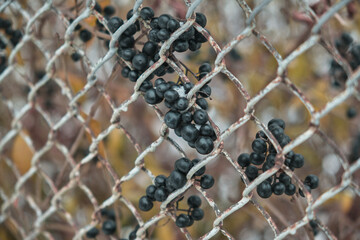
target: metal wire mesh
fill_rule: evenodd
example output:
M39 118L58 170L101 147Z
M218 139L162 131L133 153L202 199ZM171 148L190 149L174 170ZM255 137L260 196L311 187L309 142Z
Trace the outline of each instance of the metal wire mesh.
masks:
M52 232L43 227L53 215L60 214L72 229L74 239L82 239L87 230L99 223L99 211L119 201L133 214L140 226L137 232L138 238L145 238L146 230L157 225L160 220L169 217L175 219L175 214L166 207L193 186L205 198L215 214L215 219L212 223L212 229L199 238L209 239L220 233L228 239L236 239L227 230L223 223L228 217L248 204L254 205L263 216L273 231L273 236L268 238L286 239L317 217L315 211L327 201L346 189L351 189L360 197L359 187L353 179L353 174L360 169L360 158L350 164L344 153L320 128L320 120L335 108L351 97L360 100L358 85L360 77L360 70L351 71L347 62L339 56L338 52L324 41L321 31L327 22L352 1L348 0L339 1L318 17L306 1L297 1L308 17L315 22L307 39L288 56L283 57L257 28L255 17L268 6L271 0L258 1L256 6L251 10L246 1L235 0L246 16L245 28L222 48L212 36L199 25L195 23L194 12L201 3L207 1L197 0L192 2L184 0L187 7L186 17L187 21L161 47L159 60L142 74L136 83L130 97L119 104L109 95L105 86L107 80L100 84L96 74L117 52L116 41L127 28L139 18L139 11L144 1L136 0L133 7L134 15L112 34L108 50L105 55L92 64L82 49L77 47L73 40L74 31L77 24L93 15L104 25L107 19L93 9L95 1L87 1L76 18L70 24L60 8L54 7L54 1L48 0L36 11L28 9L20 1L1 1L0 13L8 11L21 15L25 23L23 39L10 51L7 68L0 74L0 86L13 84L9 79L11 74L27 75L23 67L16 59L20 51L30 43L40 51L46 64L45 73L38 82L25 81L29 89L26 103L18 107L13 97L2 93L3 104L11 114L11 123L10 130L2 133L0 144L1 159L11 170L17 179L9 196L1 183L0 194L2 201L1 207L0 224L10 223L19 234L19 239L55 239ZM162 143L168 142L176 147L182 156L187 155L176 142L169 137L169 129L162 123L159 137L143 150L137 142L136 137L122 124L122 116L137 99L142 97L139 88L142 82L153 72L165 62L169 63L182 78L187 74L173 61L167 58L166 52L174 41L192 25L206 37L216 53L213 70L198 82L188 94L188 99L219 73L226 75L246 101L246 105L243 109L244 115L219 134L215 144L215 149L187 174L188 181L185 186L171 194L166 201L161 204L160 211L149 220L144 221L135 203L130 200L123 191L123 185L144 171L152 180L155 174L147 168L144 158L151 153L156 151ZM345 68L348 76L345 88L333 98L329 100L323 108L317 110L304 94L287 75L287 70L290 63L316 45L322 45ZM288 167L283 164L286 154L313 136L317 135L330 145L339 158L344 170L339 184L332 187L315 199L304 187L303 183ZM283 148L278 143L263 123L253 114L256 104L280 86L285 87L303 103L312 118L307 129ZM284 170L304 192L307 204L305 213L301 219L281 230L268 212L256 199L253 192L257 185L280 170ZM266 133L278 152L276 165L250 183L241 168L225 149L224 141L236 131L251 121ZM253 35L271 54L277 62L276 77L255 95L251 97L242 81L229 70L225 61L225 56L240 43ZM191 178L197 170L215 160L222 155L234 167L246 184L241 200L221 211L214 199ZM100 154L101 144L115 129L121 129L139 154L134 161L134 167L126 174L119 176L108 158L104 157ZM83 66L87 71L87 81L85 86L74 95L66 81L66 77L58 77L56 63L60 57L75 48L83 57ZM98 91L112 114L108 125L96 134L91 127L89 118L81 114L80 99L94 90ZM93 162L97 157L113 181L112 194L100 203L92 191L82 179L82 169ZM34 34L35 24L50 13L56 14L67 28L61 43L53 54L46 48L40 37ZM90 142L87 153L78 162L74 160L74 150L58 140L57 135L64 130L64 126L75 119L89 136ZM84 226L79 226L74 219L74 214L67 211L61 204L67 193L76 188L84 193L93 206L92 221ZM56 83L67 102L67 109L56 119L36 101L36 96L42 87L49 82ZM63 164L71 167L67 182L60 186L40 165L40 161L51 149L55 149L64 157ZM8 147L19 135L33 153L30 168L21 175L8 153ZM29 112L36 112L48 125L48 134L42 146L35 146L34 140L24 133L24 120ZM35 184L32 179L36 174L46 183L50 197L46 207L40 206L26 189L28 185ZM18 199L22 199L34 213L36 217L30 226L25 227L17 218L14 209L23 210ZM324 223L317 221L318 226L329 240L337 238ZM185 228L180 230L188 240L193 238ZM163 114L158 108L153 108L159 118L163 122ZM93 110L99 107L100 102L93 104Z

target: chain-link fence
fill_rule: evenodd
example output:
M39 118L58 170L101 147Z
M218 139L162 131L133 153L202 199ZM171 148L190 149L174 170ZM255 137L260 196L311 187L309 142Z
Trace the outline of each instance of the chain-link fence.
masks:
M1 198L0 239L85 239L86 232L103 221L101 209L114 208L118 237L126 238L138 223L137 237L152 239L211 239L236 239L247 236L244 230L265 231L263 238L269 239L312 238L308 223L313 220L320 230L320 235L329 239L357 239L359 222L355 207L355 221L337 225L326 218L335 210L330 202L359 204L359 158L349 161L347 153L351 140L333 140L328 130L338 128L327 117L347 101L354 101L354 105L359 104L360 97L358 85L360 77L360 68L353 70L332 43L336 27L353 30L348 16L355 13L359 3L350 0L334 1L282 1L278 0L250 1L150 1L156 12L163 9L187 16L183 23L161 46L158 60L139 77L135 84L128 83L118 75L126 62L117 57L117 40L131 24L140 19L140 9L149 3L139 0L134 2L132 16L111 35L95 29L96 24L107 26L107 19L94 9L95 1L1 1L0 9L1 17L12 19L14 29L20 29L23 37L13 45L4 32L0 32L0 38L8 46L1 53L5 58L0 76L1 98L1 173L0 194ZM165 62L174 69L178 78L185 79L188 75L178 59L168 58L168 52L175 40L192 26L204 36L208 43L213 70L201 79L187 95L190 103L193 95L212 80L214 95L211 101L215 111L209 113L211 123L217 132L214 150L209 155L201 155L201 161L188 172L186 185L175 191L156 209L148 213L140 212L137 201L157 174L166 172L177 158L197 154L182 143L163 122L164 114L163 107L144 103L140 85ZM294 101L298 108L306 107L302 114L309 116L291 142L282 148L266 126L267 118L256 114L267 109L259 107L272 93L281 95L278 91L285 91L287 95L280 102ZM293 79L291 64L313 49L326 50L345 70L348 79L337 91L330 90L329 83L322 78L322 85L311 80L306 83L312 91L302 83ZM325 185L312 195L305 187L302 180L284 164L286 154L295 148L299 149L311 139L317 138L316 151L324 153L317 166L329 168L340 163L341 167L331 174L339 181L328 182L329 176L320 175L320 183ZM243 152L251 138L248 129L264 130L278 153L276 165L250 182L242 168L237 163L235 154ZM189 191L195 192L203 197L208 204L203 222L189 229L175 227L174 202ZM259 199L255 189L259 184L281 170L290 175L296 186L304 191L306 197ZM308 31L294 40L282 32L275 33L272 41L262 34L264 23L271 22L274 13L261 14L279 6L299 22L307 26ZM251 49L264 48L260 55L268 56L265 61L273 62L274 67L267 74L271 80L251 86L249 77L237 70L243 62L255 62L253 72L264 73L260 69L267 64L260 59L246 60L253 53ZM206 15L212 24L222 18L224 22L219 31L225 31L226 27L236 28L224 43L220 43L209 28L211 34L195 22L195 11L207 5L213 14ZM209 174L213 174L217 185L215 190L206 190L191 176L203 166L207 166ZM75 29L79 25L101 39L109 40L108 49L97 42L80 43ZM277 52L286 41L297 42L288 54ZM234 106L223 109L215 103L228 94L234 98L221 103ZM326 101L314 103L311 94L325 94ZM76 51L81 61L73 64L69 56ZM350 126L345 118L346 127L339 131L353 131L360 125ZM124 13L127 2L114 4ZM239 189L238 198L224 201L224 196L233 196ZM240 61L234 54L235 50L245 52ZM290 111L290 118L297 122L296 113ZM244 214L249 216L244 220L236 214ZM237 111L235 115L228 115L225 111ZM313 70L304 68L301 75ZM192 60L181 55L183 61ZM255 211L249 210L249 205L255 207ZM248 90L257 89L255 95ZM256 219L249 225L249 219Z

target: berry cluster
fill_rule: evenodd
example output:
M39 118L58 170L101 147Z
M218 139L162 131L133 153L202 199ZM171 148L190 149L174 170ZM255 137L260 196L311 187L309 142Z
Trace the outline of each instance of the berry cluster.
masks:
M245 173L249 180L252 181L259 175L261 171L264 172L276 165L275 162L277 152L271 142L263 131L259 131L256 135L256 139L252 143L253 152L251 154L243 153L239 155L237 161L240 166L245 169ZM261 198L269 198L272 194L279 195L285 194L290 196L296 194L296 186L291 181L291 177L281 170L280 171L257 186L257 192ZM282 148L292 140L284 133L285 123L282 119L271 119L268 124L268 129L274 136L279 143ZM285 164L287 166L293 171L297 168L303 167L304 163L304 157L300 154L291 151L286 155ZM304 184L308 191L317 187L318 185L318 178L314 175L310 175L305 178ZM299 194L304 197L303 193L299 188Z
M150 25L151 29L149 33L149 40L155 43L163 42L169 39L171 34L177 30L184 22L179 21L171 16L167 14L163 14L158 17L153 18L153 12L151 8L145 7L140 11L141 17L145 20L150 20ZM178 39L174 41L170 51L184 52L188 50L195 51L201 48L201 44L208 40L192 26L188 30L180 35ZM206 16L200 13L196 13L196 17L195 22L201 26L201 27L205 27L207 22ZM148 14L152 12L152 15Z
M146 102L153 105L164 101L165 105L170 109L165 115L164 121L169 128L174 129L177 135L187 141L190 147L194 148L201 154L208 154L214 149L214 142L217 138L213 127L208 122L209 118L207 113L208 103L206 99L211 96L211 89L209 85L205 85L193 96L196 106L190 106L187 95L194 86L190 81L185 83L180 79L177 84L171 81L167 82L162 78L157 78L153 84L151 81L155 76L161 77L168 73L173 73L174 69L165 62L152 73L141 85L139 89L143 93ZM130 25L118 39L118 56L122 58L126 63L121 72L122 76L135 83L140 75L147 69L160 59L159 52L162 43L171 37L169 36L174 32L184 23L166 14L155 17L154 11L149 7L145 7L140 10L140 19ZM172 44L168 58L175 58L173 52L183 52L187 50L196 51L201 47L201 44L207 41L205 37L192 26L186 31ZM107 28L113 33L125 23L119 16L114 16L115 10L112 6L108 6L102 9L97 3L94 8L97 11L104 14L105 19L107 19ZM197 75L193 74L198 81L212 70L210 63L203 63L200 67ZM91 38L91 33L85 29L81 30L81 26L77 26L75 29L80 31L80 38L85 42ZM207 21L206 17L200 13L196 13L196 18L195 22L205 28ZM147 36L147 41L143 43L135 41L135 34L141 30L143 36ZM100 32L108 33L101 23L97 21L97 26ZM79 53L74 52L71 56L74 61L78 61L81 57ZM127 19L129 19L134 15L131 9L127 14ZM135 46L136 43L142 45L142 51L138 50L139 46ZM142 38L141 34L137 39Z
M101 209L101 216L105 218L107 220L103 221L101 231L106 235L113 235L116 231L116 219L114 210L106 209ZM92 228L86 232L86 237L89 238L96 238L97 236L100 232L98 228L94 227Z
M23 35L22 32L18 29L13 29L11 20L5 18L1 18L0 16L0 29L3 30L9 39L13 46L16 46L20 41ZM6 48L6 44L1 38L0 40L0 49L4 49Z
M187 180L186 175L194 165L196 165L199 161L198 159L194 159L191 161L186 158L180 158L174 163L174 169L167 178L163 175L159 175L154 179L154 184L147 187L146 191L146 195L141 197L139 201L139 208L143 211L148 211L152 209L153 205L153 201L157 201L161 202L165 201L170 194L176 190L179 189L185 185ZM196 171L193 177L202 177L196 180L200 182L200 186L205 189L211 188L214 184L214 178L208 174L203 175L205 172L205 166Z
M335 46L338 51L343 58L349 63L350 67L354 70L360 65L360 44L355 43L352 37L347 33L343 33L335 42ZM348 77L341 65L334 60L332 60L330 66L330 72L331 82L334 87L339 87L343 85ZM350 119L356 117L357 113L356 109L353 107L348 107L346 112L346 116Z
M155 82L155 87L153 87L149 84L147 84L148 88L145 90L140 88L140 90L145 91L144 97L146 102L150 104L157 104L164 100L165 105L170 109L164 116L164 123L170 128L175 130L176 135L187 141L189 146L196 149L201 154L208 154L214 149L214 142L217 138L213 127L208 123L209 119L207 112L208 104L206 100L211 94L211 89L208 85L204 85L194 96L197 107L193 106L189 107L189 101L186 97L187 93L195 86L191 82L175 84L174 82L166 82L163 78L158 78ZM203 63L199 69L200 75L205 74L211 71L211 66L207 63Z
M146 195L140 198L139 203L139 208L143 211L148 211L152 209L153 205L153 201L157 201L162 202L166 200L169 194L182 187L186 184L186 176L190 169L198 163L200 159L194 159L191 161L186 158L180 158L175 162L174 166L175 168L168 177L161 175L157 176L154 181L154 185L148 186L146 190ZM182 197L176 201L175 211L185 211L187 214L181 213L176 218L176 225L181 228L191 226L194 222L203 219L204 215L204 211L200 208L201 204L201 198L195 195L193 195L188 198L187 203L189 207L188 209L179 209L178 206L179 202L184 198ZM195 180L200 182L200 186L204 189L208 189L212 187L215 182L214 178L210 175L204 174L206 169L204 166L194 173L193 177Z
M147 28L142 31L147 37L148 40L142 45L142 51L137 50L134 46L135 42L132 37L136 32L140 30L140 23L137 21L124 31L124 35L120 35L119 42L118 55L124 60L130 62L129 66L123 68L122 73L123 76L131 81L136 82L139 76L148 68L160 59L159 52L162 43L170 38L170 35L180 27L183 22L180 22L167 14L160 15L159 17L154 17L154 11L149 7L145 7L141 9L140 14L142 22ZM202 43L206 42L208 40L192 26L192 27L181 35L172 45L170 49L169 58L175 52L184 52L187 50L195 51L200 49ZM149 76L147 80L150 81L155 75L160 77L165 75L167 73L172 73L175 71L166 63L164 63L154 71L154 73ZM114 17L108 21L108 27L115 30L123 24L122 20L117 17ZM205 16L200 13L196 13L196 22L203 27L205 27L207 21ZM132 15L132 9L127 15L128 20ZM119 19L116 21L112 19L114 19ZM149 82L145 84L147 86Z
M177 81L179 83L167 82L162 78L157 78L153 84L151 81L155 76L161 77L168 73L173 73L174 69L167 63L162 63L141 85L139 89L144 95L145 101L149 104L158 104L164 101L165 105L170 109L166 114L164 120L168 127L174 129L176 134L188 142L189 146L195 148L200 154L208 154L213 150L215 141L217 137L213 128L208 122L208 116L207 112L208 104L205 98L211 97L211 89L209 85L205 85L195 94L194 99L198 108L189 106L189 101L186 96L189 91L193 88L194 84L190 82ZM162 43L167 40L174 31L179 28L182 23L167 14L164 14L158 17L154 17L154 11L149 7L145 7L140 10L141 23L150 28L143 30L148 39L143 45L141 52L135 46L134 34L141 29L139 20L126 29L124 33L119 39L118 55L128 64L123 68L121 73L123 77L128 78L131 82L136 82L140 75L147 69L160 59L159 52ZM173 56L173 51L182 52L188 49L195 51L201 47L201 43L205 41L200 33L192 27L182 34L173 44L170 49L169 58ZM119 17L113 17L108 20L108 27L110 31L114 31L124 23ZM199 67L199 74L195 77L199 80L212 70L211 65L206 62ZM205 16L200 13L196 13L196 22L200 25L204 27L207 21ZM128 20L132 15L132 9L127 15Z
M6 39L0 38L0 51L2 52L6 49L7 45L7 41L10 41L14 48L18 43L19 43L22 37L22 33L19 29L15 30L12 28L12 24L11 20L4 18L0 17L0 30L4 31L5 34L7 38ZM7 65L7 59L5 51L4 53L0 55L0 74L6 69Z
M202 220L204 216L204 212L200 207L202 202L200 197L196 195L191 195L187 200L187 205L190 207L187 209L179 209L178 206L178 201L177 204L177 210L188 212L186 214L182 213L177 216L175 224L179 227L181 228L185 227L189 227L193 225L194 221L198 221Z
M93 36L91 32L89 30L82 28L82 26L81 25L77 25L74 30L77 31L79 31L79 38L85 43L91 40L92 36ZM73 19L70 19L69 22L72 23L73 21Z
M96 2L94 9L95 10L100 13L103 14L104 18L109 21L108 24L109 30L114 29L116 30L119 27L123 24L123 20L119 18L115 17L115 18L111 20L111 16L115 14L116 11L114 7L110 5L106 6L105 6L103 10L100 5ZM93 36L93 34L88 30L84 28L80 25L75 26L75 31L79 31L79 38L85 43L91 40ZM98 31L106 34L110 34L98 20L96 22L96 27ZM71 54L72 61L76 62L80 60L81 56L79 53L75 52ZM109 41L106 41L104 46L108 47ZM70 24L74 21L71 17L69 20ZM99 37L97 37L101 40L103 40L103 38ZM119 22L122 24L115 25Z
M356 44L353 40L353 38L347 33L343 33L335 42L335 46L336 48L344 59L347 60L352 70L355 70L360 64L360 44ZM348 76L347 75L343 68L334 60L331 61L330 69L330 73L331 79L333 86L338 87L345 83L346 80Z

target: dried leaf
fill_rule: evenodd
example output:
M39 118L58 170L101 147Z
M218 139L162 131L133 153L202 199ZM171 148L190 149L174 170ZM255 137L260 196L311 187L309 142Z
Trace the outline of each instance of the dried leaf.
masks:
M31 165L31 160L33 156L33 152L32 151L26 142L20 134L18 134L15 138L11 154L11 157L15 165L21 174L25 173L30 169ZM24 134L28 135L28 134L24 129L23 132Z

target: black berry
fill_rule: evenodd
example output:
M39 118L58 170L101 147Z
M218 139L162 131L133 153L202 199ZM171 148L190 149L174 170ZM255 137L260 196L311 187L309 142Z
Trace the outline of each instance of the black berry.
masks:
M106 220L105 222L104 220L102 227L102 231L107 235L111 235L115 233L116 229L116 225L115 221L111 220Z
M280 195L284 193L285 189L285 185L281 182L276 182L278 183L273 184L272 189L274 194L276 195Z
M181 111L185 110L188 106L189 102L187 98L183 97L181 97L176 101L174 106L180 111Z
M196 51L200 49L201 47L201 43L200 43L193 39L191 39L187 42L189 43L189 50L194 51Z
M250 155L251 164L252 163L256 165L261 165L265 160L265 155L262 153L258 154L260 153L252 152Z
M154 29L150 31L148 36L150 41L158 43L156 42L160 42L160 40L157 36L157 34L159 31L158 29Z
M271 184L267 181L262 182L260 185L257 186L257 191L258 195L262 198L269 198L272 194L272 189Z
M134 37L132 36L121 35L118 41L121 48L130 48L134 47L135 41Z
M150 104L156 104L160 102L161 100L156 93L156 90L152 88L150 89L145 92L145 96L144 97L146 102Z
M95 10L100 13L102 12L102 9L99 3L97 2L95 2L94 9Z
M157 37L160 41L164 41L170 38L170 34L168 30L164 29L160 29L157 33Z
M205 98L210 96L212 91L210 86L206 85L205 85L200 89L199 94L200 96L205 97Z
M202 136L198 138L195 143L195 147L198 152L202 154L207 154L211 152L214 148L214 144L211 138L206 136Z
M207 124L205 124L201 126L200 129L200 134L203 136L207 136L212 137L214 135L216 136L214 129L211 125Z
M252 143L252 147L253 151L259 154L264 153L267 151L267 145L265 141L262 139L259 138L255 139Z
M290 165L295 168L301 168L304 164L304 157L300 154L295 154L292 159L291 162L291 164Z
M113 34L122 24L123 26L123 20L121 18L117 17L113 17L108 20L108 28Z
M170 89L171 90L167 90L164 94L164 97L167 101L171 103L178 99L179 97L179 95L177 91Z
M191 123L192 119L192 115L191 112L184 112L186 113L182 113L181 116L181 121L184 123Z
M155 54L157 50L158 46L156 43L149 41L145 43L143 47L142 52L146 54L150 57L153 57Z
M145 20L149 20L154 17L154 12L152 8L148 7L145 7L141 9L140 14L141 18Z
M196 124L202 125L206 123L208 120L208 116L206 111L201 109L199 109L194 112L193 118Z
M148 58L145 54L141 53L135 55L132 60L133 67L137 70L142 71L146 70L146 69L148 66Z
M165 187L160 187L156 189L154 196L156 200L157 201L161 202L165 201L168 195L166 190Z
M149 185L146 189L146 195L150 200L154 201L155 199L155 195L154 195L157 188L155 188L157 187L153 185Z
M204 110L207 110L208 108L208 104L206 100L207 99L202 98L198 98L197 100L196 98L196 104Z
M128 73L128 77L130 81L135 82L136 82L139 76L139 74L136 70L132 70Z
M250 165L246 167L245 173L249 179L251 181L255 179L258 175L258 168L252 165Z
M139 199L139 208L143 211L148 211L152 209L153 205L153 203L149 197L145 196L144 196Z
M168 84L164 83L159 85L156 88L156 93L160 98L164 98L164 94L168 89L169 88Z
M128 61L132 61L133 57L135 56L136 52L133 48L126 48L128 49L123 49L121 53L121 57L125 60Z
M269 139L268 138L265 133L264 131L260 130L260 131L256 133L256 138L260 138L265 140Z
M314 189L318 187L319 181L318 177L315 175L309 174L311 175L308 175L305 179L304 184L308 185L308 187L309 185L311 189Z
M85 29L81 30L79 34L80 38L83 42L88 42L92 37L92 33L89 31Z
M127 27L128 28L124 31L124 35L128 36L132 36L133 35L137 32L137 28L135 24L131 24L131 25Z
M158 18L156 17L157 18L152 18L150 23L150 27L153 29L159 29L160 28L158 24Z
M170 31L172 33L176 31L180 26L179 22L178 21L174 19L170 19L167 23L167 27L168 31Z
M200 208L194 208L191 212L191 216L195 221L199 221L199 220L203 219L204 215L204 211Z
M285 122L281 119L277 119L275 118L271 120L268 122L268 128L270 128L270 125L274 125L273 124L278 126L282 128L283 129L285 129Z
M201 27L205 27L207 22L207 20L204 14L198 12L197 11L196 16L195 22L198 23Z
M182 158L178 159L175 163L175 170L177 170L185 174L187 174L192 167L193 165L191 161L189 159L185 158Z
M89 238L97 238L95 237L99 234L99 230L95 227L94 227L90 229L86 232L86 237Z
M176 189L178 189L182 187L186 184L186 178L184 174L179 171L175 170L173 171L172 171L168 179L169 179L169 184L175 188Z
M104 11L104 15L109 17L113 15L114 13L115 15L115 8L113 6L109 5L105 7L103 13Z
M188 41L194 37L195 33L195 31L196 31L194 27L193 26L191 27L186 31L179 36L179 40L183 40Z
M180 121L181 114L178 112L172 111L170 111L166 113L164 119L165 124L170 128L174 129L179 125Z
M201 205L202 201L200 197L196 195L193 195L189 197L187 201L187 204L190 206L188 207L195 208L199 208Z
M155 178L154 182L156 187L160 187L165 186L166 178L164 175L159 175Z
M202 176L200 180L200 186L205 189L209 189L210 188L214 185L215 181L213 177L210 175L205 174L205 175Z
M356 108L352 107L349 107L347 110L346 114L348 118L352 119L352 118L356 117L357 113Z
M173 44L174 48L175 51L178 52L184 52L189 49L189 45L188 41L184 40L178 40L180 39L176 40L175 40Z
M165 29L167 28L167 24L168 22L171 18L171 16L167 14L163 14L159 16L158 19L158 25L161 29Z
M299 189L299 192L300 196L305 197L305 195L301 189ZM311 192L311 190L310 186L306 185L304 185L308 192Z
M239 155L237 160L238 164L242 167L246 167L250 165L250 155L246 153L243 153Z
M206 167L205 166L201 167L198 171L195 172L194 176L200 176L204 174L206 170ZM194 166L200 162L200 160L198 159L194 159L192 160L193 166Z
M78 53L76 52L75 52L71 54L71 57L74 62L76 62L80 60L82 56Z
M176 221L176 226L177 226L181 228L186 227L188 226L190 221L189 216L184 214L179 214L181 215L177 216Z
M290 185L286 185L285 190L285 194L291 196L295 194L296 190L296 186L293 184L288 184Z
M284 184L287 186L287 185L291 184L291 180L290 176L289 176L285 173L284 172L279 175L279 180Z

